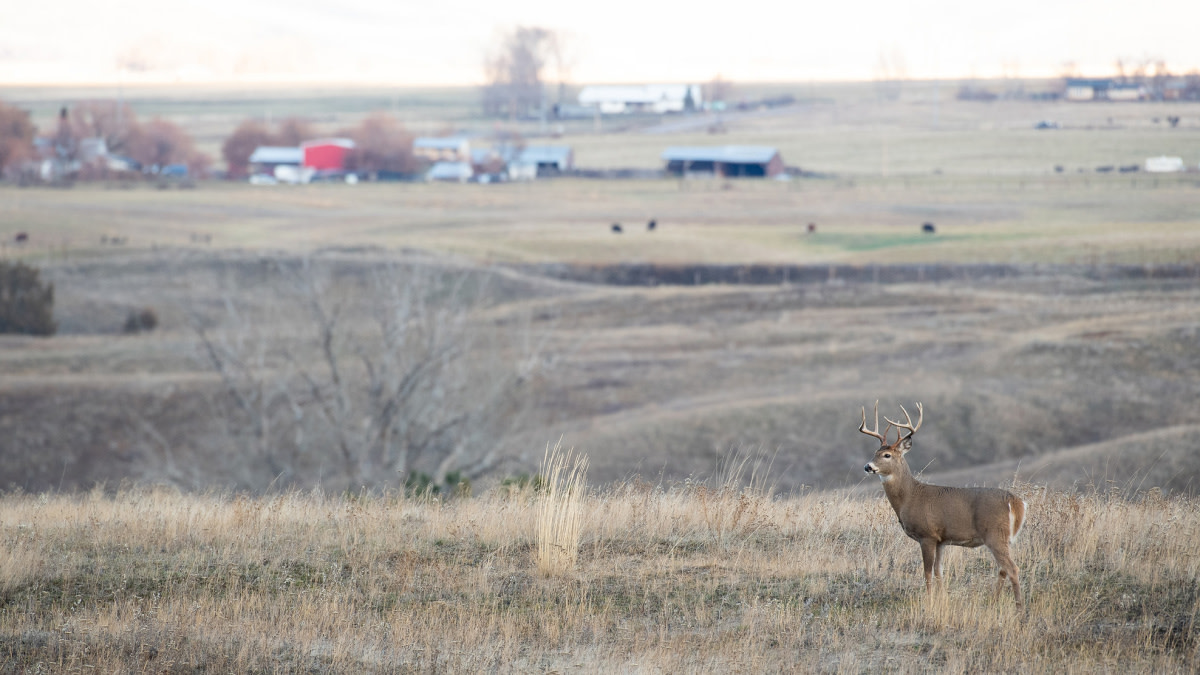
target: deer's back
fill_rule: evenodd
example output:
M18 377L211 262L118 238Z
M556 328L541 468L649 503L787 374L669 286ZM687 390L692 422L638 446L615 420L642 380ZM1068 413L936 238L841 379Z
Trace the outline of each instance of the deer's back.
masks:
M995 538L1011 539L1024 517L1023 503L1008 491L994 488L964 488L919 484L918 489L900 517L906 532L916 540L931 537L940 542L970 547L982 545ZM1020 513L1015 515L1011 502L1017 502Z

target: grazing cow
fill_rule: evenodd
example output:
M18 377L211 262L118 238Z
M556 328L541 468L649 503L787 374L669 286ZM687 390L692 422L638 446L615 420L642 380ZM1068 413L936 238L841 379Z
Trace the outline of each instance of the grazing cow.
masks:
M656 220L652 219L647 223L647 230L650 231L655 231L657 225Z
M936 230L935 225L931 222L925 222L922 226L922 231L927 234L935 234Z
M14 238L15 243L19 244L23 244L28 242L29 236L27 232L22 231L17 233Z
M616 234L619 234L623 232L622 226L618 223L614 223L611 227L611 231Z
M816 224L810 222L807 226L807 233L811 235L815 233L817 228Z

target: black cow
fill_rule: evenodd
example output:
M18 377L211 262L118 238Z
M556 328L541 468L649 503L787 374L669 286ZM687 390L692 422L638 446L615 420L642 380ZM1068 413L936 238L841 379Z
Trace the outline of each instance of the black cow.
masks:
M925 222L922 226L922 232L929 234L935 234L936 230L935 225L931 222Z
M611 231L616 234L619 234L623 232L622 226L618 223L614 223L611 227Z
M815 223L814 223L809 222L807 226L807 233L810 234L814 234L816 231L817 227Z
M29 236L27 232L17 232L14 238L15 243L19 244L23 244L28 242Z
M652 219L647 223L647 230L650 231L655 231L657 225L656 220Z

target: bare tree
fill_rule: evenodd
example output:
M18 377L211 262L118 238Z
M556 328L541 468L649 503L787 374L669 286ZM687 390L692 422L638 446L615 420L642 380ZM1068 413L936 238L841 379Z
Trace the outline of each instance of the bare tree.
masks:
M553 67L561 88L569 68L564 41L557 32L546 28L520 26L504 36L496 47L484 58L485 85L483 91L483 106L486 115L506 115L511 119L526 117L543 110L546 104L544 87L547 67Z
M127 153L129 142L138 129L138 121L135 111L127 104L112 100L91 100L79 103L73 106L70 117L74 132L81 138L102 138L108 151L114 153Z
M717 74L712 80L705 85L705 90L704 95L707 101L727 103L732 100L734 87L732 82L724 78L721 74Z
M0 176L7 168L14 168L17 163L33 156L33 139L37 130L31 121L29 112L0 102Z
M254 314L228 299L222 328L197 328L204 357L219 376L240 420L234 436L247 441L247 450L275 474L295 474L303 466L335 464L347 488L395 486L422 472L439 485L452 470L473 478L494 468L535 408L537 374L547 365L545 339L529 339L528 325L488 323L482 314L488 275L478 272L453 272L423 265L384 264L348 280L329 263L310 260L278 266L278 284L260 304L273 307L294 324L282 329L277 323L270 334L256 330Z
M272 143L282 146L298 146L305 141L311 140L316 136L316 132L311 123L301 118L290 117L281 121L272 137Z
M225 160L229 174L231 178L242 178L248 173L250 157L258 147L273 144L274 135L265 125L255 120L244 120L224 142L222 146L222 155Z
M184 130L174 123L160 118L155 118L149 122L138 126L130 138L128 147L130 156L146 167L161 167L176 163L185 163L193 170L207 166L209 160L206 156L196 150L192 139Z
M895 100L899 99L903 86L903 82L908 79L907 67L903 52L896 45L889 49L880 48L875 71L875 79L877 94L881 100Z
M418 162L412 151L413 135L397 120L387 113L377 112L366 116L357 126L343 130L338 134L351 138L355 143L355 147L348 155L346 163L349 170L371 173L390 172L405 174L415 173L418 169Z

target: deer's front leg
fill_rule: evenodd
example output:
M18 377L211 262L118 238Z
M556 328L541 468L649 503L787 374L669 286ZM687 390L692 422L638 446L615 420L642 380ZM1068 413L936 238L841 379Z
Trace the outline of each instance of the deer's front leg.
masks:
M920 541L922 556L925 582L927 594L932 592L932 577L938 551L937 543L931 539L925 539Z

